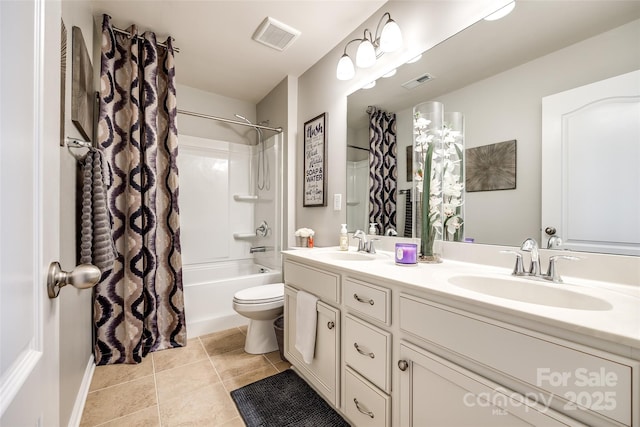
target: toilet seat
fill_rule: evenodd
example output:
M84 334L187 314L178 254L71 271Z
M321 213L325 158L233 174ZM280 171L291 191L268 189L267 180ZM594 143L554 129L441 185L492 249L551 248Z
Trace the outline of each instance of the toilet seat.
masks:
M234 295L233 302L237 304L262 304L277 303L284 300L284 283L278 283L276 284L262 285L240 290Z

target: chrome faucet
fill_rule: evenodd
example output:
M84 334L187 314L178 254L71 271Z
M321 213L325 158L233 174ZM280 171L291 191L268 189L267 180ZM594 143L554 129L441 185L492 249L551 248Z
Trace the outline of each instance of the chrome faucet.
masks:
M529 271L529 275L536 276L541 276L540 267L539 248L537 242L532 238L527 238L523 243L521 247L521 251L530 252L531 254L531 261Z
M374 238L368 241L365 233L361 230L357 230L352 237L359 239L357 251L360 252L365 252L369 253L374 254L376 253L374 245L374 241L378 240L380 239Z
M554 235L549 237L547 244L547 249L555 249L559 248L562 244L562 239L558 236Z
M554 282L552 283L563 283L562 279L558 273L556 267L556 261L560 259L569 260L578 260L581 258L567 255L558 255L550 256L548 269L546 274L541 272L540 267L539 249L536 241L532 238L528 238L523 243L520 250L527 252L531 252L531 263L528 273L524 270L522 258L522 254L516 251L508 250L499 251L502 253L510 253L516 255L516 263L512 273L515 276L522 276Z
M353 236L353 237L359 239L357 251L360 252L365 251L365 247L366 247L368 242L367 241L366 235L363 230L356 230L356 231Z
M580 258L572 256L564 255L554 255L549 258L549 264L547 274L542 275L541 277L546 280L552 281L554 283L562 283L563 281L559 274L557 272L556 265L555 267L557 259L574 260L579 260Z

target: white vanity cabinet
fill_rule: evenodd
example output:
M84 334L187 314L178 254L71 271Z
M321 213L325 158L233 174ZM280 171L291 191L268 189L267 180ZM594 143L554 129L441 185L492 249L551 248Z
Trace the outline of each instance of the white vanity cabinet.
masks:
M503 387L412 344L402 341L400 345L399 358L399 389L393 396L399 402L400 422L401 427L444 426L488 426L492 427L543 426L585 426L533 400L527 401L526 397Z
M389 274L382 275L379 266L376 274L360 269L285 256L285 312L288 316L285 344L286 356L354 427L493 426L614 426L640 427L640 363L638 351L596 334L567 333L560 325L541 325L535 320L514 312L495 316L483 306L449 297L443 292L434 294L425 288L403 282ZM319 296L318 338L314 363L306 366L293 347L295 333L295 294L300 288ZM324 323L333 320L335 327L329 331ZM558 336L553 336L554 327L558 327Z
M503 412L527 420L517 412L524 407L518 403L526 397L536 405L527 407L526 416L537 411L548 418L533 425L555 425L551 420L560 419L564 424L581 425L577 421L567 422L568 417L596 426L638 426L638 380L639 362L479 316L408 294L399 294L399 326L402 337L408 341L421 342L445 356L457 358L470 368L448 363L427 351L405 343L400 344L399 369L407 368L400 376L402 399L402 416L422 418L432 412L423 406L415 407L410 402L432 389L432 393L445 393L446 387L455 384L457 388L450 388L451 398L442 398L451 405L436 405L433 409L440 408L457 416L478 416L474 425L499 426L501 409L492 408L486 415L489 421L483 424L480 415L467 408L468 399L475 403L490 396L501 402L501 395L508 396ZM487 371L482 377L472 372L478 365ZM510 381L515 391L505 387L503 381ZM479 392L478 401L466 394ZM425 413L418 416L416 410ZM435 380L438 376L440 385Z
M393 424L391 418L392 390L392 333L389 329L391 322L391 308L392 294L389 288L358 279L347 275L342 275L342 283L344 307L343 311L344 327L342 343L344 359L344 410L350 422L356 426L377 427L389 427Z
M318 391L323 395L325 399L337 407L339 406L340 363L340 337L341 323L340 310L327 302L337 304L339 285L339 275L322 271L295 263L285 262L285 294L284 305L285 325L284 350L285 356L289 361L311 384ZM296 297L298 290L304 290L321 298L317 305L316 343L313 361L309 364L305 363L300 353L295 348L296 324Z

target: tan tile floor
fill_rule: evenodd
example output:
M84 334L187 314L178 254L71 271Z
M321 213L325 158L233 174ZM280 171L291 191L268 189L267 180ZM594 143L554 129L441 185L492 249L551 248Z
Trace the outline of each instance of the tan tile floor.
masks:
M278 351L264 355L253 355L245 353L243 349L246 332L245 326L190 339L186 347L160 351L150 354L139 365L116 365L98 366L95 370L81 421L81 427L96 426L114 427L133 426L207 426L244 427L243 422L230 396L230 391L282 371L290 367L288 363L281 360Z

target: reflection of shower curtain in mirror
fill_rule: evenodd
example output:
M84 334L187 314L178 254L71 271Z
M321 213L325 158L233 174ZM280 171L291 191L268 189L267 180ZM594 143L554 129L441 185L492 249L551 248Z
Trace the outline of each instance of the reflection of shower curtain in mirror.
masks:
M369 156L370 171L369 176L369 223L377 223L377 229L380 234L384 234L390 228L396 230L396 209L397 197L396 193L397 181L396 114L386 112L375 107L371 106L366 110L369 115L369 141L370 145Z

